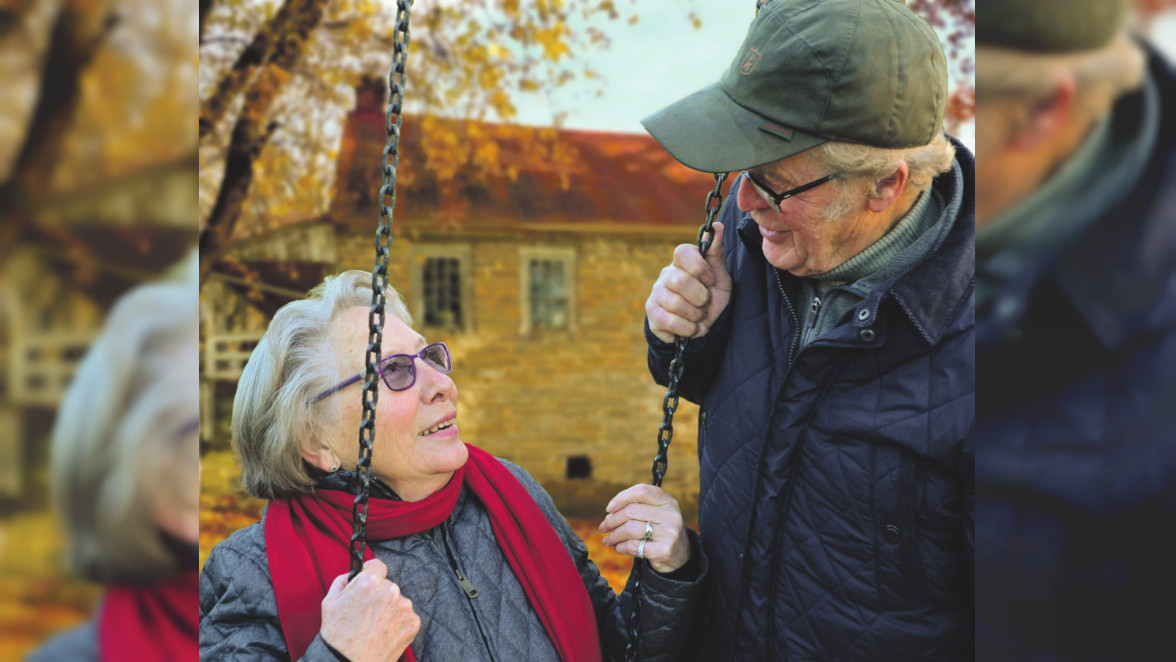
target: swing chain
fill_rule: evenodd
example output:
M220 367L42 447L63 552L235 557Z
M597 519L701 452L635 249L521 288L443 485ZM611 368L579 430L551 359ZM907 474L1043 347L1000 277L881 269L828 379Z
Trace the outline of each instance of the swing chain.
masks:
M661 487L668 464L668 450L673 434L673 417L679 402L678 388L684 365L683 359L687 338L675 337L675 353L669 367L668 388L663 403L664 420L658 431L658 449L652 468L652 485ZM628 625L628 633L625 658L627 662L635 662L637 654L637 643L639 636L640 592L644 568L648 563L643 559L635 559L630 576L632 587L632 610ZM705 207L706 219L698 234L698 243L701 256L705 258L714 238L713 222L721 208L723 200L721 188L729 173L714 173L715 189L707 194Z
M409 15L414 0L398 0L393 40L393 62L388 77L390 95L386 115L386 145L383 151L382 185L379 191L380 223L375 236L376 262L372 275L372 304L369 314L369 341L367 345L363 394L363 419L360 427L356 495L353 505L353 530L350 542L351 563L349 581L361 571L364 562L371 473L371 462L375 431L375 413L379 390L378 363L381 357L383 327L385 320L385 293L388 283L388 269L393 211L396 200L396 171L399 164L399 143L402 124L402 108L407 52L409 41Z
M683 358L687 339L678 336L675 340L675 353L670 365L668 378L669 386L663 402L664 420L658 431L658 451L652 467L653 485L661 487L668 464L667 452L673 436L673 416L679 403L678 384L684 367ZM707 194L705 206L706 219L698 234L698 243L701 256L705 258L714 236L713 222L722 204L721 186L728 176L728 173L714 173L715 189Z

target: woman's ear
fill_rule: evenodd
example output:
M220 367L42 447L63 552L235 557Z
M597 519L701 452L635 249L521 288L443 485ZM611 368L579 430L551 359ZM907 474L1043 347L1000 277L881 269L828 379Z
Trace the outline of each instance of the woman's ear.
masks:
M310 464L324 471L329 472L337 471L340 467L340 461L332 448L326 442L311 442L310 447L304 447L300 452L301 457Z

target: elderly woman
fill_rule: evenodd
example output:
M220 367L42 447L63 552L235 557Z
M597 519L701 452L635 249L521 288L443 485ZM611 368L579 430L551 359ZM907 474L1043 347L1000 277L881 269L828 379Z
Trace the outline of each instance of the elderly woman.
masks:
M116 302L100 334L77 369L56 417L51 439L50 474L53 501L66 528L68 561L76 575L107 586L94 619L58 635L27 658L29 662L88 660L187 660L197 656L197 620L193 608L197 599L199 511L197 286L194 278L184 283L166 282L138 286Z
M445 343L429 341L411 329L411 318L395 290L388 288L372 467L373 477L367 529L369 559L361 573L348 583L353 471L361 409L359 391L368 332L371 274L351 270L316 287L308 299L290 303L278 312L244 369L234 404L232 431L246 490L270 501L262 522L237 532L211 550L200 583L200 659L407 660L592 661L622 657L634 586L617 597L589 559L584 545L537 482L522 469L461 441L451 358ZM602 528L605 543L622 553L647 558L653 569L642 582L641 653L645 660L673 660L691 623L706 565L695 534L684 527L676 501L661 489L643 485L624 490L611 501Z

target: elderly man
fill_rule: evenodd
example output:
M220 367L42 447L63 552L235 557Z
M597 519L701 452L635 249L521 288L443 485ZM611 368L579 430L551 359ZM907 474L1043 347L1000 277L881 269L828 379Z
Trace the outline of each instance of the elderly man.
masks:
M706 660L964 660L973 658L973 473L974 303L973 156L942 131L947 92L945 59L935 31L902 3L889 0L775 0L759 13L723 79L645 119L645 127L679 162L709 172L744 171L732 186L705 261L695 246L679 246L646 303L650 369L665 385L675 336L688 338L681 394L699 405L700 527L711 568L711 601L692 650Z
M1176 142L1176 76L1158 54L1130 37L1125 27L1126 0L988 0L977 7L978 189L977 210L977 438L978 445L976 534L978 658L986 660L1135 660L1171 658L1168 630L1175 619L1176 570L1170 541L1176 526Z

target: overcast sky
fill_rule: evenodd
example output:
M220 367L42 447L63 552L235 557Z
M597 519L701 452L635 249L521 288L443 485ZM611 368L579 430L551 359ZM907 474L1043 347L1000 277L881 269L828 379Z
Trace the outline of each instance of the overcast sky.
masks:
M640 20L635 26L616 21L598 23L612 38L611 48L592 52L585 58L586 48L579 56L604 78L603 96L596 98L592 92L600 87L593 82L572 84L550 91L549 101L530 95L516 95L520 113L518 121L525 124L549 124L554 112L567 111L566 127L644 132L639 120L677 99L718 80L734 56L754 15L754 2L750 0L735 2L691 2L680 0L643 0L638 4ZM687 16L693 10L702 21L702 29L695 30Z
M700 0L642 0L638 5L640 20L635 26L617 22L599 24L612 38L611 48L591 53L590 64L604 78L603 95L598 98L593 95L594 86L577 83L550 91L548 100L527 94L515 96L521 124L549 125L554 112L568 112L564 127L644 133L640 120L672 102L718 80L733 59L755 14L755 2L751 0L704 2ZM961 131L960 139L969 146L974 145L974 129L970 124ZM691 10L702 20L702 29L695 29L688 18Z

